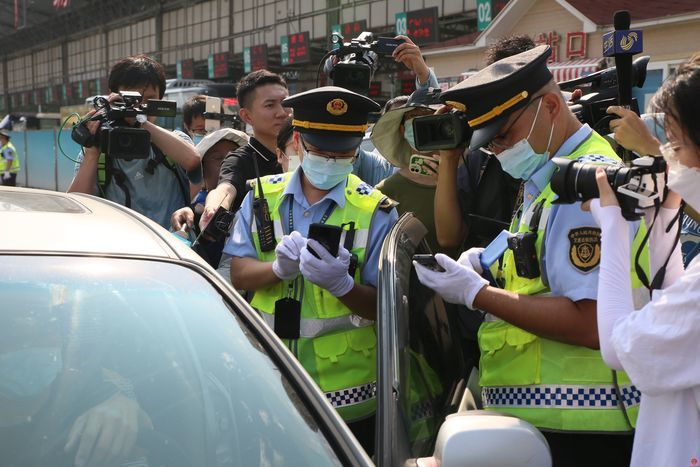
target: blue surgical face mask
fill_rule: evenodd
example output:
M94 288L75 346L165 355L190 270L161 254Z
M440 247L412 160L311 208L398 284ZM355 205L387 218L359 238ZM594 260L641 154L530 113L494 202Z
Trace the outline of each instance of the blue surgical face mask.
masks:
M542 99L540 99L535 117L527 137L509 148L496 155L504 171L514 178L525 180L529 180L532 175L548 161L550 156L549 149L553 134L554 124L552 124L546 150L544 153L538 153L533 149L528 140L531 135L538 117L542 101Z
M413 126L413 118L408 118L404 123L404 134L403 136L413 150L417 150L416 146L414 133Z
M62 368L62 362L60 348L47 347L45 348L31 348L14 351L0 355L0 393L16 398L36 397L49 388Z
M355 158L330 158L308 152L305 148L302 148L303 156L301 167L306 177L312 185L319 189L325 190L329 190L347 179L348 175L352 172Z

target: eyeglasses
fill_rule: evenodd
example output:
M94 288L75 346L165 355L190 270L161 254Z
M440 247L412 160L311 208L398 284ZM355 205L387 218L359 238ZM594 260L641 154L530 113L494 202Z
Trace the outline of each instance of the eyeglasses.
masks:
M306 145L302 139L301 143L305 153L321 158L325 159L325 162L329 164L341 163L345 163L348 159L350 159L350 163L354 163L358 157L359 149L358 147L355 151L355 154L351 158L345 157L335 157L324 154L314 151L310 151L306 146Z
M498 144L495 140L504 138L516 123L533 103L545 96L538 96L531 101L524 107L519 115L510 124L505 131L502 131L489 142L482 150L488 154L495 155L497 151L500 152L510 148L512 144L508 145Z

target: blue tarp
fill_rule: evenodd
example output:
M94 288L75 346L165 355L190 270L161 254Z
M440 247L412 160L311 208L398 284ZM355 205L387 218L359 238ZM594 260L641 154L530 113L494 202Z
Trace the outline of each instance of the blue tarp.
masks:
M20 132L16 131L10 132L12 142L15 146L20 157L21 169L17 179L17 185L51 190L66 191L73 177L74 163L62 154L57 145L58 130L32 130ZM70 136L70 130L64 130L61 135L61 145L69 157L75 159L80 150L80 146L73 142Z

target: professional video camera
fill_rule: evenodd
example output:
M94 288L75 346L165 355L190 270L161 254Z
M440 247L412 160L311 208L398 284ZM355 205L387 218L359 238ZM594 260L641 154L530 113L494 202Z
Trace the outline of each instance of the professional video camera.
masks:
M592 163L582 163L563 158L552 158L558 169L551 178L551 188L559 197L554 203L561 204L569 204L578 201L583 201L599 197L595 174L597 168L604 168L609 184L615 192L624 218L628 220L635 220L640 218L640 209L654 207L657 203L661 203L665 197L666 189L666 162L662 157L639 157L632 161L630 167L622 165L604 165Z
M71 136L74 141L84 147L98 147L100 151L110 157L127 160L144 159L150 156L150 133L138 126L129 125L124 118L135 118L139 124L145 122L148 116L171 117L176 116L176 105L175 101L151 100L146 104L141 104L142 96L139 92L120 91L121 100L110 103L106 97L102 96L96 97L93 102L98 112L73 127ZM86 123L91 121L101 121L100 127L94 135L90 133Z
M443 149L451 149L468 146L472 135L472 131L468 124L467 118L465 114L457 110L453 110L447 113L413 118L413 128L415 139L416 149L420 151L435 151Z
M365 95L368 93L372 76L378 64L379 55L391 55L398 45L405 41L389 37L380 37L375 40L371 32L365 31L349 42L343 42L343 35L336 33L331 34L331 42L339 47L329 52L324 58L335 56L337 60L330 71L329 76L332 80L334 85Z
M602 135L612 133L609 126L610 121L618 117L605 113L608 106L618 105L618 75L616 67L611 67L580 78L558 83L562 90L573 90L579 87L585 94L570 108L582 123L587 123ZM631 77L631 86L641 88L645 84L647 65L651 57L647 56L641 56L632 62ZM640 113L637 100L633 97L630 108L638 114Z

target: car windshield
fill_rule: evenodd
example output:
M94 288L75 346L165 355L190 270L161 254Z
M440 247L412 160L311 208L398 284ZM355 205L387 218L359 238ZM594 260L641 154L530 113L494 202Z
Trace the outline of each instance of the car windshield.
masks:
M128 466L340 465L330 445L288 379L219 293L202 275L180 265L147 260L72 257L1 256L0 284L0 465L111 465Z

